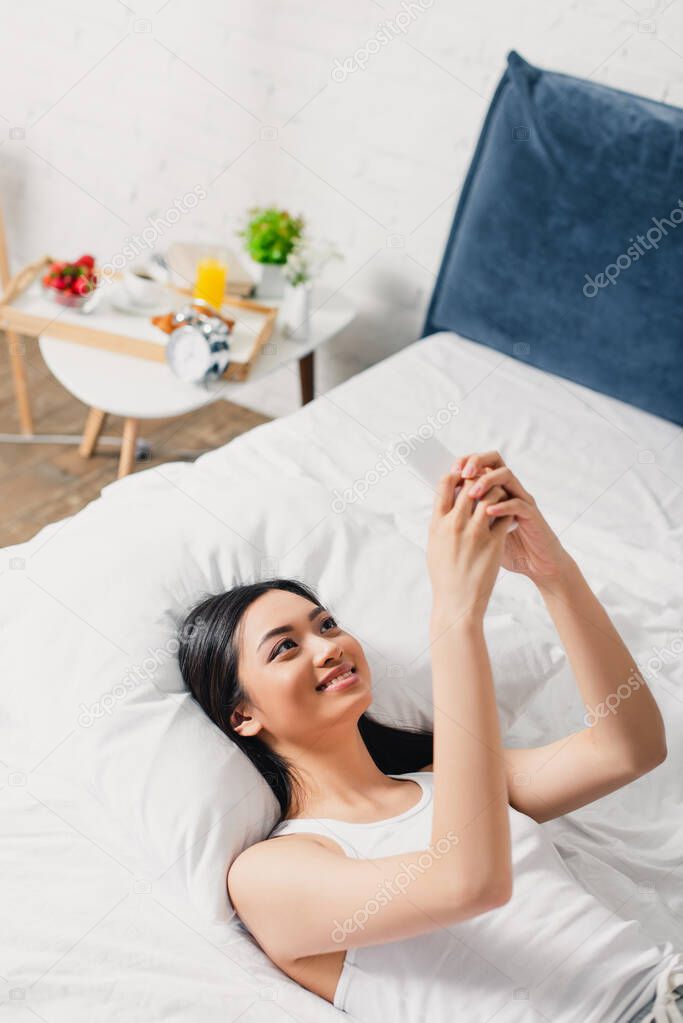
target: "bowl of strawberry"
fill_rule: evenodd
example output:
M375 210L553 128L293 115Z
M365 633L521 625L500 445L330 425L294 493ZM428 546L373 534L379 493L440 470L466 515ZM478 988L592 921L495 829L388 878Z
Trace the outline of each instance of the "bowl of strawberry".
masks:
M94 268L94 259L93 255L85 254L73 263L61 262L53 262L42 278L43 287L46 294L59 304L78 309L83 307L97 287L98 277Z

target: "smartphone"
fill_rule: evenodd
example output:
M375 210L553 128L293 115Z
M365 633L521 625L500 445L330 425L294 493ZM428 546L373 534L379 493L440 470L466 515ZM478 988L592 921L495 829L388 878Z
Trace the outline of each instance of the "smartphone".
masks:
M406 457L406 464L417 473L435 490L441 476L451 468L455 461L457 456L435 437L429 437L424 440L417 440Z
M452 468L458 456L433 436L417 442L405 458L406 464L432 487L432 489L436 489L441 476ZM516 518L510 525L508 532L511 532L519 526ZM458 485L455 492L456 498L461 489Z

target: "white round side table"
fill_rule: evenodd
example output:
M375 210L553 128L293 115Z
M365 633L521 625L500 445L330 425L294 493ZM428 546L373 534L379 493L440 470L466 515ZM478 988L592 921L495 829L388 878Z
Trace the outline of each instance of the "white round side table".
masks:
M185 383L177 377L167 365L51 337L49 333L41 335L39 342L41 352L50 370L66 389L90 408L79 451L86 458L93 454L107 415L122 416L124 420L118 479L131 472L139 446L138 433L140 420L179 416L222 399L239 404L241 383L221 379L200 385ZM305 339L285 338L278 326L253 367L247 382L251 384L267 376L282 366L295 360L299 362L302 405L313 399L314 351L345 328L356 316L351 303L339 294L316 293Z

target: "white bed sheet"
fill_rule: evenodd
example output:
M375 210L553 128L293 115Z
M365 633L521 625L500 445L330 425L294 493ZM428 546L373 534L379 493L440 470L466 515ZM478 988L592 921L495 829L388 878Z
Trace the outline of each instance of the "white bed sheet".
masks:
M188 465L174 462L153 470L181 489L187 472L217 473L239 485L244 478L271 480L276 494L278 478L308 476L330 487L331 498L367 482L362 504L395 516L397 529L422 544L433 493L408 467L399 466L372 482L372 470L388 464L390 448L455 402L459 410L434 434L456 453L497 447L520 477L581 566L647 675L667 721L670 754L666 763L628 788L547 825L570 870L615 912L638 921L651 939L683 948L683 674L681 600L683 529L677 505L683 484L683 431L677 426L449 334L441 334L416 343L342 385L288 418L264 425ZM291 982L237 929L210 931L194 918L189 907L160 899L66 821L77 819L77 808L47 798L50 774L35 764L28 779L9 766L1 779L0 897L9 927L3 939L0 996L4 1018L22 1020L187 1020L201 1017L204 1021L319 1020L342 1018L330 1005ZM568 671L537 697L506 740L511 746L546 742L580 725L583 709ZM7 559L42 544L60 527L77 528L76 516L48 526L27 544L5 549L2 570L9 570ZM497 584L537 600L525 579L503 574ZM140 473L105 487L103 495L140 485ZM31 776L42 779L37 789L29 783Z

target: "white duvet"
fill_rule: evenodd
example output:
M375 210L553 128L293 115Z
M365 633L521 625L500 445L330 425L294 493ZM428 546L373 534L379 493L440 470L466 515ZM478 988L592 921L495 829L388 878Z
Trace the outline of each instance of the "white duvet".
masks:
M683 431L672 424L451 335L442 334L414 344L328 393L290 417L258 428L199 459L191 470L180 462L160 467L170 481L186 472L218 475L238 488L244 480L259 481L277 497L277 478L307 477L329 488L331 500L361 505L394 517L397 530L423 545L432 496L410 467L393 461L391 453L427 425L455 453L497 448L526 485L581 567L640 664L667 719L669 760L634 784L581 810L546 825L572 873L614 912L639 921L650 939L683 948L683 627L681 612ZM342 1014L286 978L238 929L212 931L178 905L130 879L122 865L73 824L77 809L50 797L50 775L37 763L1 765L0 895L4 922L0 992L4 1019L168 1021L333 1020ZM567 669L539 694L505 740L512 746L546 742L580 726L584 710ZM0 572L12 571L11 560L35 550L66 522L44 528L30 543L3 550ZM502 573L497 585L525 600L536 600L526 580ZM141 486L139 473L104 488L104 499Z

